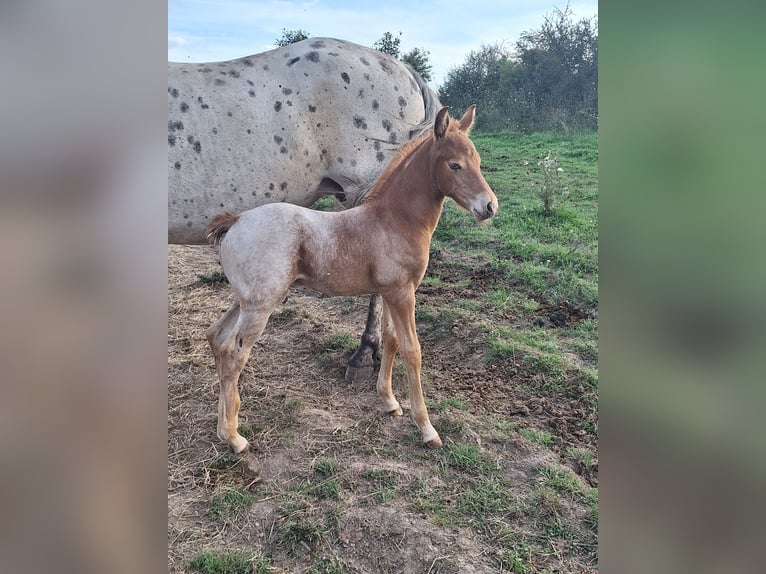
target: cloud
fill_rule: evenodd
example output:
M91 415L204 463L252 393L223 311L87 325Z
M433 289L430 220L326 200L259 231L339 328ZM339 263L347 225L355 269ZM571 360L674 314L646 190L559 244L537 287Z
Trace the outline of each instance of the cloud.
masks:
M183 36L177 35L168 35L168 50L179 48L186 46L189 42Z

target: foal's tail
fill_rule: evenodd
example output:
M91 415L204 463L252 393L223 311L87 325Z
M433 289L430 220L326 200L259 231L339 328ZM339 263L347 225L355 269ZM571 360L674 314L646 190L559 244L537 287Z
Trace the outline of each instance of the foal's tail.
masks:
M224 212L214 217L208 227L207 232L207 238L209 242L214 245L219 245L225 235L234 223L239 219L239 215L233 215L227 212Z

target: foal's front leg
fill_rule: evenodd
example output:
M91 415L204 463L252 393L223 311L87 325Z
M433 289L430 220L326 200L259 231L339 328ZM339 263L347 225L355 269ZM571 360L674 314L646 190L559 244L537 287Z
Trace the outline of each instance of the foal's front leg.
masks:
M391 319L400 345L399 350L407 369L410 402L413 419L421 431L423 442L432 448L438 448L442 446L442 441L430 421L423 396L420 377L421 363L421 348L417 335L414 311L415 302L413 286L405 290L401 290L392 293L384 294L387 312ZM390 386L390 371L388 379Z
M392 321L386 305L383 303L383 325L382 329L383 341L383 352L377 382L377 393L382 402L387 413L394 416L401 416L403 412L399 403L395 398L392 391L392 374L395 355L399 347L399 341Z

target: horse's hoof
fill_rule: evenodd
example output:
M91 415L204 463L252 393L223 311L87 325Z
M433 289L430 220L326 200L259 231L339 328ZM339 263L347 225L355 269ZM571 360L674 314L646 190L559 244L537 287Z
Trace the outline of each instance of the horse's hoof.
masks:
M441 448L443 444L441 439L438 437L436 438L431 440L427 442L426 443L426 444L429 448L434 449Z
M389 413L386 413L390 416L401 416L403 415L403 411L401 407L400 406L395 409L387 412Z
M345 377L346 382L353 383L370 379L373 375L375 371L374 366L363 366L357 367L349 365L346 370Z

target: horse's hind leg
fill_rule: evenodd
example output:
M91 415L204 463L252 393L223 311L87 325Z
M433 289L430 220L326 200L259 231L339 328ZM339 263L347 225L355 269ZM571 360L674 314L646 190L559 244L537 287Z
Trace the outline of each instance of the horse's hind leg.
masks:
M359 347L349 360L345 376L346 382L353 382L370 378L374 372L375 362L375 356L380 346L381 334L382 300L379 295L372 295L370 301L365 329Z
M235 453L240 453L248 448L247 440L238 433L238 414L241 402L238 387L238 380L241 372L249 357L252 347L261 335L269 318L270 312L242 309L236 302L206 333L215 357L220 385L217 432L219 438L229 443Z

